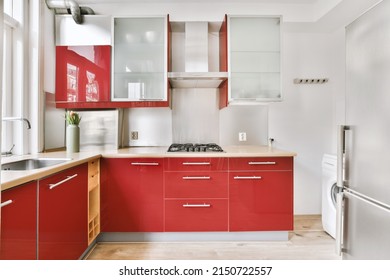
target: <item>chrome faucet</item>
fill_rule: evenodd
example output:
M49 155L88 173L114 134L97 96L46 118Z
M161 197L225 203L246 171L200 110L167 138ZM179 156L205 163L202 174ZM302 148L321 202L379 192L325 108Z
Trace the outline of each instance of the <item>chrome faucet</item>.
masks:
M12 155L12 151L15 146L15 144L13 144L13 145L9 151L3 152L2 151L1 156L11 156Z
M5 121L25 121L27 124L27 128L30 129L31 129L31 125L28 119L20 117L3 117L2 120Z

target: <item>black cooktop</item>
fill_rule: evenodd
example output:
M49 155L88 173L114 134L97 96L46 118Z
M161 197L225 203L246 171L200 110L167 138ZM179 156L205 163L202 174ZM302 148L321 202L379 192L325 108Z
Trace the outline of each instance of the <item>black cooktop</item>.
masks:
M168 152L223 152L223 149L218 145L214 143L203 144L199 144L185 143L186 144L172 143L168 149Z

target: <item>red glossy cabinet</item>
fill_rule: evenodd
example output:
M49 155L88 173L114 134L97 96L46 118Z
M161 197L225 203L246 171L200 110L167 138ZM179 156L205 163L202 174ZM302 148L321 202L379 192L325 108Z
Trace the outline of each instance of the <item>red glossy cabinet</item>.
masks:
M45 260L71 260L78 259L88 247L88 180L88 164L86 163L49 176L39 181L39 207L38 238L38 259Z
M113 107L110 105L111 69L111 46L56 46L56 106L59 108L96 108Z
M0 259L5 260L33 260L37 258L36 245L37 247L37 203L37 184L35 181L6 190L2 192L1 211L1 226Z
M190 231L228 231L228 158L165 158L164 184L165 222L165 231L177 232Z
M103 232L159 232L163 231L163 159L159 158L104 158L101 162L102 177L101 186L101 209L102 215L101 220Z
M293 158L231 158L229 161L230 170L229 175L229 219L230 231L277 231L281 230L285 231L293 229Z

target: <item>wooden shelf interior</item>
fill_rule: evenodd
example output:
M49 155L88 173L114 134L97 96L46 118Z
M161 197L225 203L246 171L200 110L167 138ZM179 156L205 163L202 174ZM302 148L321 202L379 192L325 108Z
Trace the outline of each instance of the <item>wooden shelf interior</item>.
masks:
M100 171L99 164L100 164L99 160L94 160L89 162L88 167L88 188L89 192L88 193L88 243L90 244L97 236L100 232L100 176L99 169Z

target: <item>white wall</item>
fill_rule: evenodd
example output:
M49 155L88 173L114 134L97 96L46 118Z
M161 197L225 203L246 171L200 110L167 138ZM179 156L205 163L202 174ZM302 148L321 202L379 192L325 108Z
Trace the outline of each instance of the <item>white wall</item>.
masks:
M335 153L336 123L336 106L335 101L344 95L344 42L344 33L342 29L336 32L323 34L303 33L285 33L283 37L284 50L283 55L283 102L271 104L269 111L269 137L275 138L275 147L298 152L295 161L295 213L302 214L314 214L321 213L321 161L324 153ZM324 84L304 84L298 85L293 83L293 78L329 78L329 82Z

